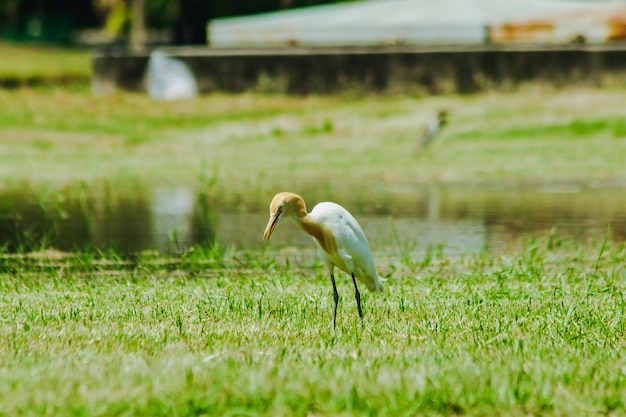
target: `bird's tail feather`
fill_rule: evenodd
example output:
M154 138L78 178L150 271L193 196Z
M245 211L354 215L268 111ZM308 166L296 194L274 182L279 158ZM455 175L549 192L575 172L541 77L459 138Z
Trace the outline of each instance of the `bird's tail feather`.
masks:
M386 278L383 278L378 275L377 284L375 291L382 292L384 291L384 282L388 281L387 280Z
M376 273L375 275L373 274L365 276L356 276L360 281L365 284L370 292L384 292L384 287L383 283L387 279L382 278Z

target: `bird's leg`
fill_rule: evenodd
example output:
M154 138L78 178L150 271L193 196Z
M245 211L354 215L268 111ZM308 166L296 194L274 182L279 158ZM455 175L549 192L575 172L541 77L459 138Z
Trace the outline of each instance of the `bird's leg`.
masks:
M354 274L355 273L351 273L351 274L355 289L355 296L357 303L359 316L362 323L363 317L361 303L361 297Z
M336 327L336 320L338 301L339 298L338 294L335 280L334 275L332 272L330 275L333 287L334 295L333 293L334 304L333 325L333 329L337 328Z

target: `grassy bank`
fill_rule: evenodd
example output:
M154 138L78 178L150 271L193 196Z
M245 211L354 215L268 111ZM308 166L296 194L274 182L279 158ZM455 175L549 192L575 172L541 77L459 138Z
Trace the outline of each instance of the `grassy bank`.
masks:
M74 85L79 84L88 85L91 73L91 60L89 51L85 49L72 49L49 46L43 46L19 44L0 42L0 54L3 58L0 62L0 87L5 87L62 85Z
M190 253L174 262L146 257L122 265L112 254L102 258L86 254L58 258L53 252L30 258L3 258L0 280L0 415L22 416L121 415L270 415L274 416L397 415L501 415L514 416L619 415L625 413L626 384L622 351L625 341L624 263L626 254L623 246L584 245L548 238L527 243L521 251L496 257L484 254L460 259L436 257L417 264L381 264L378 269L389 278L384 295L364 294L365 325L359 326L350 280L342 273L338 282L341 296L337 334L331 333L332 301L330 283L319 265L288 266L267 253Z
M161 184L188 184L198 188L211 183L213 193L226 199L264 201L278 189L298 190L312 197L333 197L345 193L388 193L394 185L428 183L471 184L612 184L623 185L626 181L626 166L622 161L626 150L626 121L623 104L624 90L554 89L547 87L530 87L508 94L493 92L469 96L411 97L383 96L361 97L293 97L254 95L212 95L185 102L157 102L144 95L93 96L88 92L25 89L0 92L0 181L6 185L39 189L79 185L96 190L105 184L117 190ZM413 153L421 129L434 110L443 107L451 110L450 122L433 148L417 158Z

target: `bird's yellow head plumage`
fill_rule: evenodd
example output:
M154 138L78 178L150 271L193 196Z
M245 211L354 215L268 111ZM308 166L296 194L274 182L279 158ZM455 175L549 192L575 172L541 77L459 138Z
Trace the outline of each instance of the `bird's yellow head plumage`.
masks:
M270 238L277 224L285 218L289 217L302 218L307 215L306 206L304 200L297 194L289 192L280 192L274 196L269 206L270 217L263 236L264 241L269 241Z

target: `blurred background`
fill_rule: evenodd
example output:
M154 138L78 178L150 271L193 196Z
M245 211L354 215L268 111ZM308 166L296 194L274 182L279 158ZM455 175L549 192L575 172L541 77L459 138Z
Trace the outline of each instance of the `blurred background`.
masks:
M36 41L69 45L98 45L137 42L148 45L181 45L213 43L217 46L228 46L281 44L324 44L482 42L529 41L540 42L591 42L620 40L626 36L624 2L620 0L512 0L505 2L490 0L447 0L436 2L413 0L334 1L330 0L254 0L248 1L200 0L1 0L0 5L0 28L3 39L13 41ZM293 13L270 14L250 19L228 19L224 18L298 9L305 7L324 4L336 7L304 9ZM214 28L207 28L212 20L218 21Z
M118 44L127 42L134 22L137 30L145 30L145 34L139 36L149 43L158 44L207 44L207 24L211 19L229 16L243 15L334 2L327 0L253 0L249 1L207 0L63 0L56 1L38 0L1 0L0 5L0 24L3 39L14 41L37 41L70 45ZM136 25L139 20L144 24Z
M358 217L381 256L421 258L438 251L459 254L512 247L521 239L543 235L602 240L607 234L621 242L626 236L626 1L608 0L374 0L332 1L310 0L0 0L0 248L12 253L51 249L69 251L87 247L112 248L123 253L151 250L177 254L199 245L260 249L268 202L276 191L290 190L302 194L311 207L319 200L339 201ZM311 248L309 239L286 226L272 244Z

